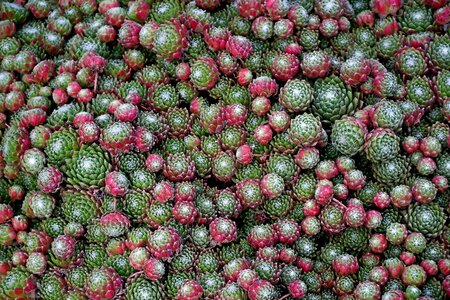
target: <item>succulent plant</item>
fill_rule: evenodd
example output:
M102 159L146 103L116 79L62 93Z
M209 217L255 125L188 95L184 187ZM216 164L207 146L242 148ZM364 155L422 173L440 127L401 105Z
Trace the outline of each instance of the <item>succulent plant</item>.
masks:
M450 131L450 65L449 8L447 1L353 0L236 0L152 1L142 0L0 1L0 299L159 299L196 300L379 299L446 299L450 297L449 229Z

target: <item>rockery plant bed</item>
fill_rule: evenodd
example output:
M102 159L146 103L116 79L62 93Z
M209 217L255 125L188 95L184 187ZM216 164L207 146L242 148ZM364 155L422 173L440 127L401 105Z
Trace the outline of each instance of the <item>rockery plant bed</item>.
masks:
M13 0L0 2L0 299L87 300L295 300L441 300L450 298L449 214L450 144L450 7L446 0L197 0Z

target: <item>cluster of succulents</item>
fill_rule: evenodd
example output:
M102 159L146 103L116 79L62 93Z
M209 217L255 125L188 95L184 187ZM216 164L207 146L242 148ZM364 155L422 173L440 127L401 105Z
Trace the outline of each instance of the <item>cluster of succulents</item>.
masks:
M0 299L91 300L123 299L130 300L295 300L438 300L450 297L450 186L450 4L445 0L95 0L3 0L0 9Z

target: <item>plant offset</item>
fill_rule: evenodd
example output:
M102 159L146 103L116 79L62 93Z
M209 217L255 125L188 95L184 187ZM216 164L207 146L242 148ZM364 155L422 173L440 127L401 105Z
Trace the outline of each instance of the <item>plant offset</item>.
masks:
M297 300L440 300L450 297L449 215L450 143L450 5L444 0L214 0L4 0L0 4L0 299L87 300Z

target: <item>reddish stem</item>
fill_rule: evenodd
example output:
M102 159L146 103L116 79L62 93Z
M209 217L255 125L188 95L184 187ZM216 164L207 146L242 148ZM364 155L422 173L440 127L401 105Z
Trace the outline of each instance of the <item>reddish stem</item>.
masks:
M332 198L332 201L344 208L347 209L347 208L343 203L339 201L334 198Z
M96 94L97 90L98 75L98 74L97 70L95 73L94 86L94 94Z

